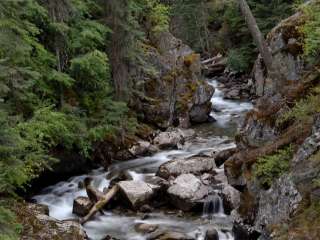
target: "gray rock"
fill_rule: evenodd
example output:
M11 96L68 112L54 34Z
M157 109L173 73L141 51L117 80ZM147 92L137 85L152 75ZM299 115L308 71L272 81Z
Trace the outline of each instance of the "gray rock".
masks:
M151 143L147 141L140 140L128 150L134 156L140 156L145 155L152 152L156 151L155 147L151 145Z
M232 99L237 100L241 98L240 93L240 89L233 89L226 91L224 94L224 98L227 99Z
M122 181L118 183L120 190L120 191L125 198L130 202L131 206L135 209L139 209L142 205L147 204L150 199L155 195L156 191L160 189L160 186L155 185L151 184L141 181Z
M219 236L218 231L214 228L210 228L208 229L207 229L204 240L219 240Z
M191 174L182 174L174 180L172 184L169 188L167 192L170 198L171 203L181 210L188 211L197 206L203 203L204 198L208 195L209 189L195 176Z
M229 185L225 185L227 186L224 186L221 193L223 198L225 209L229 211L227 212L230 212L235 209L238 209L240 205L240 192L231 186Z
M73 204L73 208L72 212L77 215L81 217L86 216L89 212L93 205L93 204L88 197L83 197L82 196L75 198Z
M211 102L210 101L213 95L215 90L212 86L208 85L200 85L197 89L194 98L194 104L191 109L189 114L191 122L196 123L203 123L208 121L209 119L209 114L212 108Z
M175 177L176 177L182 174L190 173L194 175L201 175L202 173L209 172L213 173L213 172L216 167L214 158L210 157L199 157L195 156L197 157L191 157L187 159L175 159L165 163L160 166L158 170L157 175L167 180L170 176Z
M259 206L255 222L255 228L262 231L267 225L274 224L278 224L287 221L290 217L296 210L299 204L302 199L301 195L294 184L290 175L284 175L274 182L269 190L265 191L260 191L259 200Z
M72 221L60 221L47 215L45 210L41 207L35 204L28 204L25 206L20 206L18 214L21 219L21 223L23 228L20 239L23 240L31 240L29 239L38 240L53 240L51 239L60 240L70 239L77 240L83 240L87 239L87 236L81 225L79 223Z
M153 232L157 230L159 226L158 225L150 224L143 223L139 223L134 226L135 230L139 233L143 233L144 234Z
M292 162L291 163L293 167L298 164L309 158L309 157L315 153L320 150L320 115L318 115L315 119L313 128L312 133L312 135L306 139L293 158Z
M200 55L196 53L188 46L168 32L163 32L152 37L151 45L146 48L145 61L147 65L142 68L139 66L133 66L130 70L131 79L133 79L135 90L135 97L132 102L133 108L143 116L144 122L148 122L161 128L167 128L174 125L184 127L188 127L191 121L203 121L207 119L210 114L211 97L213 93L213 87L208 84L202 77ZM195 116L196 111L199 115Z
M225 161L231 156L235 153L236 153L237 149L238 148L234 147L232 148L226 149L221 151L214 155L215 162L217 166L218 167L219 167L224 164Z
M173 129L172 131L162 132L157 135L153 140L153 143L160 148L177 148L179 144L183 144L184 142L184 134L182 130L178 129Z
M153 233L146 239L149 240L195 240L194 238L189 236L185 234L180 232L168 231L157 231Z
M279 92L282 87L286 86L289 81L293 84L298 83L304 73L304 63L302 55L303 51L302 50L303 43L300 39L298 29L304 22L301 10L299 12L278 24L268 35L267 42L272 52L274 65L277 66L278 70L281 75L281 81L270 78L265 75L266 71L261 60L261 56L258 57L253 72L255 83L256 95L261 96L268 94L273 94Z

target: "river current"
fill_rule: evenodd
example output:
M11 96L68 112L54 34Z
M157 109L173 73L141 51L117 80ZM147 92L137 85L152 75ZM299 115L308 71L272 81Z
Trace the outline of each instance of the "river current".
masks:
M202 154L208 154L230 148L235 146L233 139L238 127L245 113L252 108L252 104L248 102L228 100L223 99L223 94L219 89L218 81L212 80L207 81L215 87L216 91L212 98L214 109L211 114L217 122L202 124L193 128L197 134L192 140L187 142L177 150L160 151L152 156L143 157L124 162L120 162L111 166L108 173L101 169L95 170L86 175L76 176L67 180L46 188L38 195L33 198L39 203L44 204L49 206L50 216L62 220L76 217L72 212L73 200L79 196L86 196L85 190L79 188L79 184L89 175L93 178L93 185L101 190L109 185L109 180L105 177L112 171L128 170L131 176L135 180L143 180L146 175L154 175L160 165L177 157L182 158ZM205 231L209 226L214 227L218 230L219 236L219 240L234 240L232 232L232 221L230 217L224 213L222 201L217 195L213 195L204 206L203 214L186 214L179 216L170 213L160 209L150 213L147 219L133 213L126 213L107 211L102 214L97 214L93 220L86 223L84 227L90 239L95 240L102 240L107 234L122 240L145 240L147 236L136 232L134 226L139 223L144 223L160 225L166 229L185 233L198 240L203 240ZM223 166L215 170L226 185Z

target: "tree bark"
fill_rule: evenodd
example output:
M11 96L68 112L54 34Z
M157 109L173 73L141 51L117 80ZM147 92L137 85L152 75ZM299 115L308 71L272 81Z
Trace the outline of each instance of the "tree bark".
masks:
M119 189L118 185L114 185L98 202L96 202L87 215L81 219L80 218L80 223L83 224L90 220L93 216L107 204L115 195L118 191Z
M275 69L274 67L272 54L268 47L253 15L248 4L247 4L246 0L238 0L242 14L243 14L247 23L249 29L254 41L258 48L267 69L270 74L274 74L275 73Z

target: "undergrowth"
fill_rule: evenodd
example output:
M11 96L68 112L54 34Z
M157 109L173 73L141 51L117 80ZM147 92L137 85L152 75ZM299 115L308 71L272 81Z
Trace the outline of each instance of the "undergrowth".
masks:
M254 175L258 180L262 187L269 188L274 180L275 179L279 177L289 170L289 163L292 157L293 153L293 151L292 146L289 146L285 148L277 151L276 153L262 157L258 158L258 160L254 167Z

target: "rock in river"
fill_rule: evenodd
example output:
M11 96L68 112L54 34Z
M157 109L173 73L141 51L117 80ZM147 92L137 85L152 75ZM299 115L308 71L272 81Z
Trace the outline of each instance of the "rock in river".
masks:
M160 189L160 186L151 184L141 181L122 181L118 183L120 190L120 191L125 198L130 202L131 206L135 209L140 209L138 208L145 204L155 195L156 191Z
M160 166L157 175L165 179L167 179L171 176L176 177L182 174L185 174L190 173L194 175L201 175L202 173L209 172L213 172L213 171L216 167L214 158L208 157L202 157L194 156L196 157L191 157L187 159L175 159L165 163Z
M172 129L174 130L159 133L154 139L153 142L155 145L162 149L165 148L177 148L178 146L179 145L184 143L184 134L182 130L178 129Z
M52 217L48 216L48 212L47 207L42 207L41 205L33 204L21 204L17 210L18 220L22 223L23 228L20 239L23 240L61 240L69 239L76 240L83 240L87 239L87 235L79 223L71 221L60 221Z
M208 195L208 188L195 176L191 174L182 174L174 180L172 185L169 188L167 192L169 195L172 204L181 210L188 211L197 206L202 204L203 199Z
M75 199L73 203L73 208L72 212L77 215L82 217L88 214L90 210L93 205L89 198L88 197L84 197L80 196Z
M208 229L207 230L205 235L205 239L203 240L219 240L219 238L218 231L214 228L210 228Z
M185 234L180 232L166 231L156 231L147 238L147 240L194 240L194 238L190 237Z

